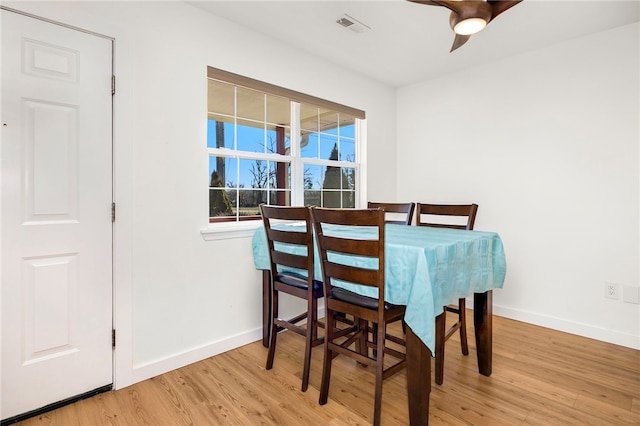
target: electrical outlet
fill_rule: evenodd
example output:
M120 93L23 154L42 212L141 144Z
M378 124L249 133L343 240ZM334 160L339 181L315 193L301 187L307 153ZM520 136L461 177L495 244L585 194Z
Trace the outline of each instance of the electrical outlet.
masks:
M614 299L618 299L619 297L618 283L609 282L605 282L604 292L605 292L604 296L607 298Z

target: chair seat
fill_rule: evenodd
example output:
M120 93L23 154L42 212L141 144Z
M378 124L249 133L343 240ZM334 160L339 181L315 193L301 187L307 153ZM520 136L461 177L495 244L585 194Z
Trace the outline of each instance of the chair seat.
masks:
M308 289L307 277L301 274L293 272L284 272L277 275L276 280L288 285L302 289ZM323 285L321 281L313 280L313 292L319 291L320 293L323 289Z
M377 299L361 295L339 287L332 287L332 294L333 298L349 303L357 305L364 307L368 309L377 310L378 306L378 301ZM385 301L384 306L384 310L390 310L399 308L402 305L396 305L386 302Z

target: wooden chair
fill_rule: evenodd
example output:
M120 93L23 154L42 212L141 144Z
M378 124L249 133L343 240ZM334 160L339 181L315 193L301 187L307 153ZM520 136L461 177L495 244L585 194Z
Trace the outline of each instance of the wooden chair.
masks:
M417 203L417 217L416 222L418 226L426 226L458 229L473 230L478 204L451 205L423 204ZM444 352L445 342L459 329L462 354L466 356L469 353L467 339L466 322L466 299L460 298L457 306L453 305L445 306L442 316L442 327L436 327L435 338L435 342L436 346L435 351L436 365L435 370L435 382L440 385L443 383L444 371ZM446 312L450 312L458 315L457 321L450 328L446 330ZM458 218L458 223L451 223L457 220Z
M392 203L368 202L368 208L381 208L385 210L385 223L390 224L411 225L413 220L413 216L415 208L415 203L411 202L407 203ZM395 342L399 344L404 344L404 338L396 336L387 336L387 339ZM373 324L371 330L375 339L377 330L376 329L376 324ZM402 327L404 332L407 328L403 321Z
M313 279L314 249L313 231L308 207L292 207L270 206L262 204L260 208L266 234L271 264L270 270L272 299L270 340L266 365L267 371L273 367L278 332L287 329L306 338L301 391L306 391L308 387L311 353L312 348L321 344L324 339L318 336L318 328L324 325L318 321L318 301L323 295L322 283ZM306 300L307 306L306 311L288 320L279 318L278 313L278 296L280 292ZM306 319L306 328L297 324ZM299 250L301 254L293 254L289 252L293 247L293 251ZM281 226L284 225L295 225L296 223L301 226ZM292 267L300 272L292 272ZM288 251L283 251L284 247L288 247Z
M392 305L384 301L385 287L384 251L385 231L383 209L331 209L311 207L312 221L314 225L323 275L326 317L324 360L319 402L323 406L328 398L332 361L338 355L346 355L365 365L374 366L376 374L373 425L380 425L383 380L402 370L406 366L405 353L386 346L386 327L388 323L404 319L405 306ZM332 233L330 225L345 225L357 227L371 227L371 239L353 238ZM333 280L339 280L375 288L379 298L366 297L333 285ZM375 264L375 270L341 264L335 254L368 258ZM355 317L354 326L339 331L336 327L336 317L341 314ZM377 334L373 340L369 339L368 322L377 324ZM396 360L385 368L384 361L385 355L393 356Z
M407 203L390 203L368 202L368 208L383 208L385 211L385 222L388 223L408 225L411 225L413 219L413 215L415 207L415 203L411 202Z

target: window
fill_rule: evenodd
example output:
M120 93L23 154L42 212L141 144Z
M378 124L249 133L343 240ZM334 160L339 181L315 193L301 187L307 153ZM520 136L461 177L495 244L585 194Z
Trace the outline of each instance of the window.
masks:
M209 160L209 222L236 222L259 219L259 204L282 205L311 205L352 208L356 207L360 172L358 150L361 137L359 128L363 124L364 112L348 107L209 67L208 72L208 113L207 148Z

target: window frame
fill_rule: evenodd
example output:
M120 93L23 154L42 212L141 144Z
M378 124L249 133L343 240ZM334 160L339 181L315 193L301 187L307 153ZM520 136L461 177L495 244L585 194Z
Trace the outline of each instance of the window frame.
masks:
M291 164L291 192L290 205L304 205L304 187L300 185L294 186L292 182L302 182L304 178L304 164L356 168L354 201L356 209L362 205L365 192L363 184L366 180L366 165L364 159L366 140L366 115L364 111L295 91L208 66L207 71L207 82L212 79L264 93L289 99L292 107L291 111L292 119L290 127L290 137L291 151L289 155L285 155L274 153L252 153L248 151L232 150L225 148L207 148L207 159L217 154L227 158L244 158L286 162ZM346 114L354 118L355 161L333 160L328 160L316 158L301 157L300 148L300 106L304 103ZM254 231L261 223L258 217L251 216L244 220L210 221L209 216L207 226L200 230L204 241L253 236Z

